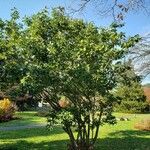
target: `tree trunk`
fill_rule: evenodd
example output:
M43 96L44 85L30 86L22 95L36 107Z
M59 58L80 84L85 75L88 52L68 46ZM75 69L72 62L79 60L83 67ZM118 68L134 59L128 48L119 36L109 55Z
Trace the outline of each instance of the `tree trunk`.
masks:
M79 143L77 144L77 149L76 148L76 147L73 146L75 145L69 144L68 145L68 150L87 150L94 150L94 146L92 145L87 145L87 143Z

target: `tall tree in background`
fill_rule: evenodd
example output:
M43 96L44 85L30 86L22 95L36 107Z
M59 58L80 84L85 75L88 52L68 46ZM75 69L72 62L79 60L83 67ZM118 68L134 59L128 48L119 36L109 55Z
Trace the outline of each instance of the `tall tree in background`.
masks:
M3 21L1 19L1 36L0 41L1 49L1 83L1 89L17 84L19 90L31 92L36 95L41 95L51 106L50 114L48 119L50 128L51 127L56 124L61 124L65 132L68 134L70 141L68 148L70 150L89 150L94 149L94 145L98 137L100 126L106 123L115 124L115 117L112 116L113 104L116 100L112 92L114 88L118 85L118 77L121 72L119 68L121 66L125 66L121 63L117 63L127 54L129 48L139 41L139 37L137 36L126 38L125 34L116 30L121 25L113 24L108 28L99 28L91 23L86 23L82 20L77 19L73 19L65 15L64 9L54 9L51 16L47 10L45 10L25 19L24 19L22 24L19 24L17 20L19 16L16 10L13 11L11 20Z
M18 51L19 43L21 42L21 38L22 32L21 33L22 28L21 24L15 22L19 18L19 14L15 9L11 15L11 19L6 21L2 21L4 20L0 19L0 91L5 91L5 90L7 86L7 90L13 88L11 87L15 87L16 88L12 90L15 91L17 91L18 90L19 78L23 76L24 74L24 68L22 68L24 63L19 49Z
M150 74L150 34L147 34L146 36L141 39L139 43L134 46L134 47L130 49L129 53L129 57L131 57L131 60L132 58L134 65L135 63L135 67L138 73L144 76L149 76Z
M119 78L118 78L120 81L117 88L115 90L115 94L121 101L116 106L116 111L127 112L144 112L148 106L148 104L146 102L146 97L145 97L143 89L141 83L141 77L135 74L135 73L131 60L130 60L126 62L123 68L120 70L122 70Z
M1 96L4 97L8 97L12 100L13 100L17 103L24 105L27 101L30 105L32 97L28 89L28 92L23 89L20 85L20 78L22 78L26 73L26 67L24 59L25 56L21 53L23 53L23 48L21 52L21 50L20 46L23 42L22 36L24 32L23 30L23 26L22 24L17 22L17 19L19 19L19 14L16 9L14 9L12 14L11 15L11 19L6 21L0 19L0 86ZM20 106L18 105L18 106L20 110ZM30 99L30 101L27 100Z

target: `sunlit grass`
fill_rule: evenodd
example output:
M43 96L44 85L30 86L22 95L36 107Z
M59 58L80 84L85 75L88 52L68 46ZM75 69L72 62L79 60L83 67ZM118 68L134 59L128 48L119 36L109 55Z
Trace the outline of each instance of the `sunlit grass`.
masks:
M140 114L136 115L132 114L125 114L119 113L115 114L119 117L129 117L131 121L120 121L115 125L106 125L102 127L99 133L99 138L96 144L96 150L150 150L149 146L150 136L150 132L144 131L139 131L135 129L134 128L134 124L138 121L144 118L149 118L150 114ZM45 128L47 127L40 127L42 128L31 129L27 129L11 131L1 131L0 134L0 149L3 150L65 150L67 149L68 137L66 133L60 128L62 127L56 127L52 130L50 131ZM24 116L25 115L27 120L28 119L28 113L23 113L25 114L18 114ZM30 118L35 117L32 112L29 115ZM40 119L41 121L45 118L37 118L41 124ZM15 124L17 124L16 121Z
M36 115L36 112L32 111L26 112L26 111L24 112L17 112L15 116L19 118L18 119L9 121L9 122L0 123L0 127L5 127L20 126L29 125L33 124L37 124L46 123L46 120L48 120L44 117L40 117Z

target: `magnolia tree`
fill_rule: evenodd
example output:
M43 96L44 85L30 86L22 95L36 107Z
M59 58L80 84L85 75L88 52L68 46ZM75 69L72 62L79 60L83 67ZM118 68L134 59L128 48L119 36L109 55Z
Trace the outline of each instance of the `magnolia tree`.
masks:
M51 16L46 9L32 16L24 18L23 23L19 24L17 20L18 18L18 12L14 9L11 21L1 21L1 37L0 41L1 47L1 77L1 88L5 88L7 84L10 86L15 84L19 85L18 90L27 91L36 95L40 96L50 104L51 108L48 120L49 127L52 127L56 124L61 124L64 131L68 134L70 141L68 145L68 150L87 150L94 149L94 145L98 137L100 126L106 123L114 124L116 121L114 116L112 116L112 105L117 100L113 95L112 90L117 86L118 82L117 78L123 66L121 62L122 59L128 51L128 48L132 47L139 40L138 36L127 38L124 33L117 31L117 28L121 26L114 23L108 28L98 28L92 23L88 23L78 19L73 19L66 15L63 9L53 9Z

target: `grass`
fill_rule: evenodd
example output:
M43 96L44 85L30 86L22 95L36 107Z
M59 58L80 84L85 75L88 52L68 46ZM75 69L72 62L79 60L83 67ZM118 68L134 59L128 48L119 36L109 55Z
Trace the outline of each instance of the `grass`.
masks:
M46 118L37 116L36 113L37 112L29 111L27 112L18 112L16 113L16 117L20 118L21 119L13 120L12 120L8 122L0 123L0 127L8 127L19 126L17 125L22 126L26 125L37 124L46 123Z
M123 116L128 117L132 120L130 121L119 121L117 125L112 126L108 125L103 126L100 131L99 134L99 138L96 144L96 150L150 150L149 144L150 138L150 132L143 131L139 131L133 128L135 123L143 118L147 118L150 117L150 114L139 114L135 116L134 114L124 114L118 113L120 114L115 114L120 117ZM10 131L0 131L0 149L3 150L67 150L66 146L68 142L68 138L67 134L63 132L63 130L59 127L54 128L54 130L50 131L49 131L44 127L40 127L42 128L34 129L30 129ZM25 112L17 115L24 116L24 120L28 119L25 124L29 122L28 118L29 116L30 122L31 120L30 124L36 122L36 123L40 122L46 119L40 117L36 118L37 121L33 121L35 116L34 117L35 112L28 112L30 113ZM16 122L10 122L11 125L17 125L17 121L19 121L20 120L16 120Z

